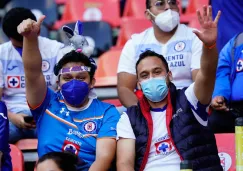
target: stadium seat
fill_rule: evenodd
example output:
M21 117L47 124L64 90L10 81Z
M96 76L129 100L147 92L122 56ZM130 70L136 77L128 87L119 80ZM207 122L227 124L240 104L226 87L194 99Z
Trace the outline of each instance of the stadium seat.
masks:
M23 151L28 150L37 150L37 148L38 140L36 139L24 139L20 140L15 144L19 149Z
M186 9L186 10L185 14L181 15L180 19L181 23L183 23L187 24L191 22L193 20L197 20L197 16L196 13L197 9L203 9L201 8L205 5L208 5L209 4L209 0L189 0L188 5ZM195 24L195 22L192 23Z
M110 104L112 104L117 107L118 107L122 106L121 101L120 103L119 99L107 99L102 101Z
M110 25L108 23L100 21L96 21L92 22L83 22L83 35L90 38L87 38L88 41L93 40L95 44L95 50L92 56L94 57L98 57L99 56L103 53L111 48L112 44L112 29ZM59 33L60 33L59 36L60 41L67 43L68 39L67 38L63 31L60 28ZM76 22L71 23L65 24L71 28L74 28Z
M139 33L152 26L151 22L148 20L144 18L139 18L127 17L123 17L121 23L121 27L120 34L119 34L116 46L120 47L124 46L127 41L128 40L129 40L132 34Z
M116 27L120 25L120 4L119 0L105 0L99 1L101 0L81 0L83 1L77 0L71 0L67 1L65 9L61 20L57 22L56 23L54 27L55 29L59 29L60 27L66 23L70 22L74 22L78 20L85 21L105 21L112 25L114 27Z
M23 7L28 8L32 10L33 13L34 11L38 13L41 12L42 14L47 16L44 21L44 25L45 24L48 26L52 26L52 25L57 19L57 6L54 0L12 0L6 5L7 10L10 10L11 8L18 7Z
M236 169L235 164L236 160L235 149L235 136L232 132L232 134L215 134L218 150L221 163L223 170L228 171L235 171Z
M123 12L123 17L130 17L145 18L144 12L146 9L146 3L145 5L146 0L127 0L125 5L124 14Z
M55 0L55 3L59 5L64 4L66 4L67 0Z
M99 58L98 63L97 69L95 77L96 78L96 82L95 86L97 87L116 86L117 84L117 69L121 51L120 49L112 49L106 52Z
M12 160L13 171L24 171L24 164L23 155L21 151L16 146L11 144L10 147L11 149L11 153L10 153Z
M123 12L123 17L132 17L141 18L145 18L145 14L144 13L146 9L146 0L127 0L125 5L124 14ZM178 3L180 4L178 4L180 12L182 11L182 9L181 2Z

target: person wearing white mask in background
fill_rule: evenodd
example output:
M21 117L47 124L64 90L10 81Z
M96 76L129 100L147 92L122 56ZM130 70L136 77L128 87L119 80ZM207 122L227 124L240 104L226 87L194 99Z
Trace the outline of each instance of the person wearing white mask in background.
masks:
M134 91L137 85L136 83L137 79L135 66L140 54L147 50L150 50L162 55L166 58L170 69L174 77L173 82L178 89L182 89L183 87L187 87L194 82L199 69L200 69L200 61L202 53L202 43L197 36L193 33L193 29L188 27L184 24L180 24L180 18L178 4L177 0L146 0L146 8L145 12L146 18L152 22L153 27L149 28L141 33L132 35L131 39L127 42L122 51L118 67L118 93L120 101L126 108L137 104L138 101Z

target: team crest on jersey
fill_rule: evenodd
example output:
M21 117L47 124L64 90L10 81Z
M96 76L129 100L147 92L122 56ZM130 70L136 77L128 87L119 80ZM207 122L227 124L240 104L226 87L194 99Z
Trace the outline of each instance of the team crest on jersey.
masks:
M42 71L45 72L49 70L50 66L49 62L45 60L43 60L42 63Z
M236 71L239 72L243 71L243 59L239 59L236 66Z
M175 49L177 52L180 52L184 50L186 46L185 42L181 41L177 43L176 42Z
M89 121L85 123L84 126L84 131L90 133L96 130L97 125L96 122L92 121Z
M78 155L78 154L80 150L80 146L76 144L66 140L65 139L62 149L63 152L66 151L76 155Z
M170 139L165 139L167 140L158 141L160 142L155 143L156 151L156 155L161 155L159 154L167 155L173 152L175 149Z
M20 76L7 76L7 82L8 88L20 88Z

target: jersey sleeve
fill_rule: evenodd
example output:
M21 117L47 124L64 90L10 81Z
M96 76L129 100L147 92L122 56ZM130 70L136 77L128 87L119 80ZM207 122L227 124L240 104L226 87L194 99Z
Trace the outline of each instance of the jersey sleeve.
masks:
M119 140L119 138L135 139L136 139L129 119L127 113L123 112L123 114L122 114L120 119L117 125L117 140Z
M98 133L98 138L116 138L117 134L116 128L117 126L118 120L119 122L120 115L116 108L113 106L111 107L105 112L102 125Z
M36 122L37 123L38 123L41 116L42 116L49 105L51 101L51 99L55 96L55 92L49 88L47 88L46 96L45 97L42 103L39 105L35 107L33 107L29 105L31 112Z
M195 37L192 43L192 49L191 64L191 71L196 69L200 69L200 62L202 54L202 47L203 45L200 39L196 36Z
M132 42L132 39L130 39L125 45L122 51L119 62L118 66L118 70L117 72L119 73L124 72L129 73L135 75L136 75L136 68L135 70L136 59L135 48Z
M191 107L191 109L195 117L200 124L204 126L207 126L208 120L208 110L209 105L204 105L200 103L195 95L194 90L194 83L193 83L186 89L185 94L189 103Z
M9 123L7 115L7 108L5 104L3 103L5 102L0 101L0 151L4 153L8 150L8 146L9 130Z

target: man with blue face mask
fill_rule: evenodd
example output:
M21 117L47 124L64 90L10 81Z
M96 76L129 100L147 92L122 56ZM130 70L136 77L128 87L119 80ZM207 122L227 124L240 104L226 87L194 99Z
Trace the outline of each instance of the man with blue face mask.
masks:
M63 151L67 151L76 155L83 160L82 164L78 166L78 170L87 171L108 171L115 156L116 142L116 126L120 116L118 112L114 106L100 101L95 97L90 94L92 88L94 87L95 81L94 77L96 68L94 61L85 55L85 49L78 48L69 52L63 56L54 68L54 72L58 79L58 91L55 92L47 88L41 68L41 55L38 46L37 39L41 24L45 17L43 15L38 22L28 19L23 21L18 27L18 32L24 37L23 46L23 62L25 71L26 85L26 94L28 103L37 125L38 139L38 155L40 157L47 153L55 151L58 152ZM79 44L77 35L75 35L76 39L75 44ZM73 35L72 30L68 34Z
M128 108L122 115L117 126L118 141L117 146L117 165L118 171L156 171L161 170L176 171L180 171L180 162L183 160L191 161L193 165L193 171L222 171L214 134L207 126L208 120L208 115L207 111L211 98L214 87L216 68L217 67L218 55L216 47L217 31L217 25L220 15L220 11L214 21L212 21L212 11L211 7L203 7L205 12L202 17L198 10L198 17L202 30L194 32L202 41L204 45L200 68L195 81L189 87L178 90L172 82L172 73L165 58L161 55L155 52L148 50L141 54L136 64L137 82L139 89L137 93L138 100L138 104Z
M202 53L202 43L194 33L192 28L189 28L185 25L180 23L179 9L177 0L146 0L146 5L145 16L152 23L152 27L147 29L141 33L132 35L130 40L128 40L122 51L118 67L118 94L120 100L125 107L129 107L137 103L137 98L134 93L134 89L136 89L136 71L135 66L136 62L139 58L140 54L147 50L151 50L164 56L168 63L170 69L173 74L173 82L178 89L181 89L188 86L195 81L196 76L200 67L200 60Z

